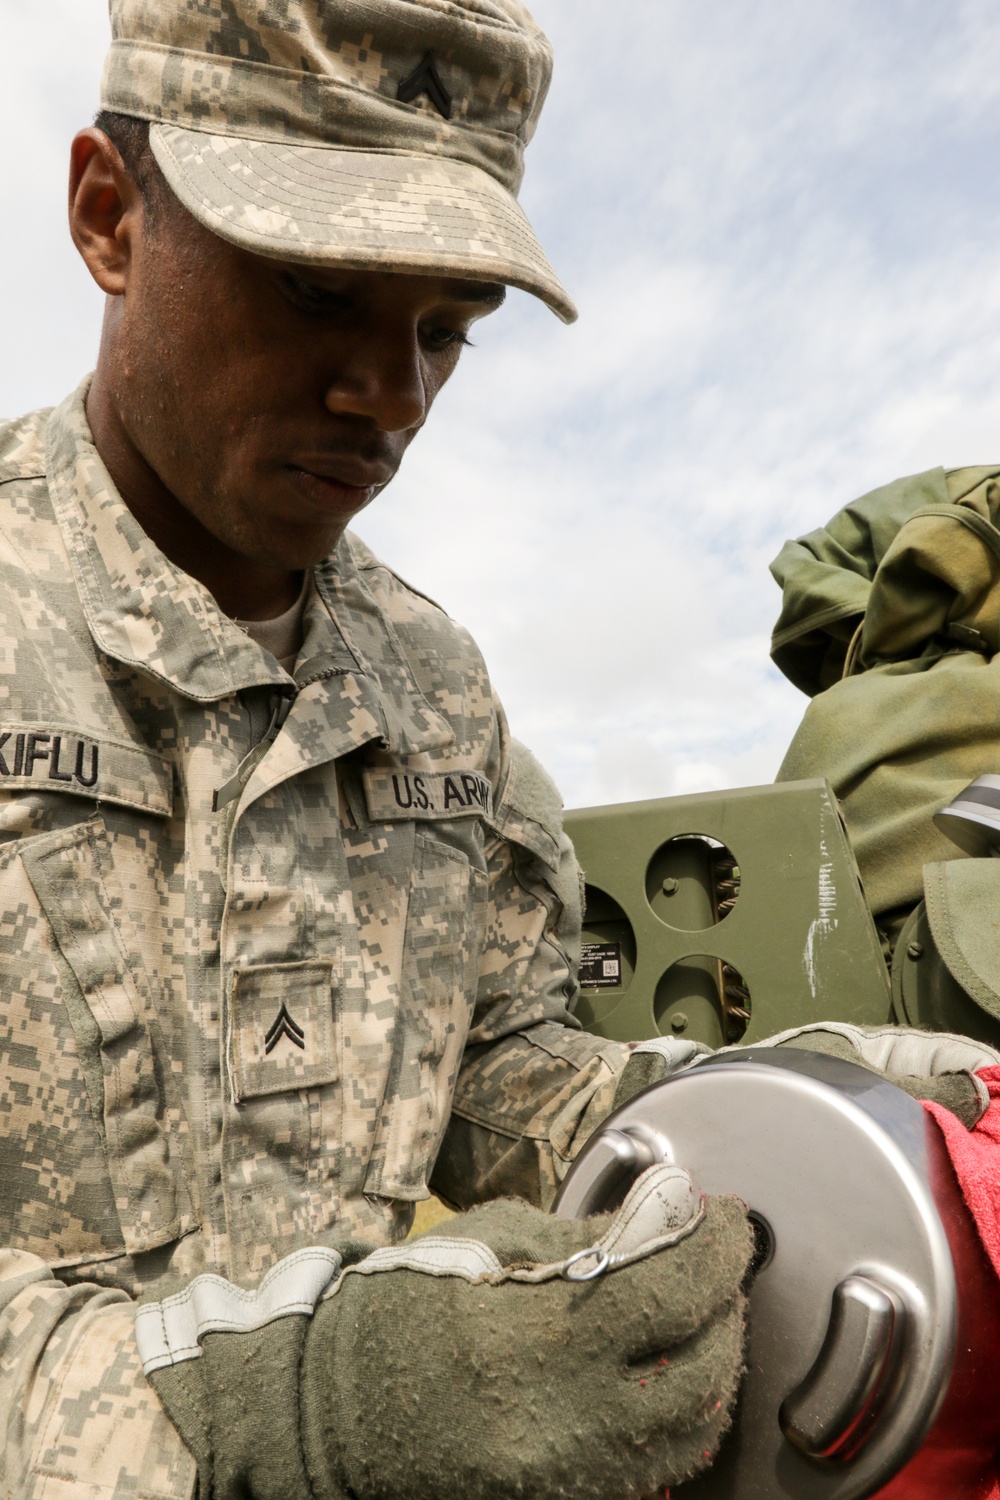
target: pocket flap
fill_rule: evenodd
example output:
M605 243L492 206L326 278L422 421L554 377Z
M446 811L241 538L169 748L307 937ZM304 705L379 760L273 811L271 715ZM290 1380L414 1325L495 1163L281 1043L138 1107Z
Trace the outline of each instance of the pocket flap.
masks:
M923 870L928 918L934 940L942 959L955 980L983 1010L1000 1020L1000 858L969 858L927 864Z
M234 1102L333 1083L339 1077L333 1009L334 985L334 960L322 958L300 962L242 967L234 972L231 984L231 1082Z

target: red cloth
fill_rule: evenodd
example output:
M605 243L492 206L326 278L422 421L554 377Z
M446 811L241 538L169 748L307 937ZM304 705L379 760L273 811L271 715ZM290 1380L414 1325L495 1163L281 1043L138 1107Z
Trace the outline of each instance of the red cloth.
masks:
M968 1131L948 1109L926 1101L923 1106L934 1118L943 1135L966 1203L975 1222L980 1238L995 1271L1000 1279L1000 1066L980 1070L977 1076L987 1085L992 1103L972 1131ZM1000 1500L1000 1465L996 1474L969 1500Z

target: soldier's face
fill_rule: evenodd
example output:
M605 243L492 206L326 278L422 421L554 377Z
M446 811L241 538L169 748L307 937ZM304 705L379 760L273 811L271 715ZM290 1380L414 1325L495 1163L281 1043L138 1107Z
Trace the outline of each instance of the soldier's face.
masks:
M126 450L114 473L132 510L170 554L170 500L227 548L254 563L300 569L329 552L346 524L387 485L457 362L470 325L502 302L503 288L433 276L388 274L290 264L249 254L211 234L170 197L150 221L133 205L128 226L127 255L108 305L95 399L110 407L118 432L111 437Z

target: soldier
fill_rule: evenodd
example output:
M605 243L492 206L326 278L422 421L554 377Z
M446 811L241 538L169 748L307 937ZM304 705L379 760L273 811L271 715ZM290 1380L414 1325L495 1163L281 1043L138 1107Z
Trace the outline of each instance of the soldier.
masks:
M609 1219L568 1224L543 1212L570 1160L597 1121L663 1059L584 1035L573 1020L580 881L551 782L510 736L470 637L344 529L392 478L476 321L501 303L505 283L530 290L567 321L576 315L514 198L551 67L547 40L515 0L111 0L113 35L98 122L73 141L69 215L75 244L108 301L96 373L60 406L0 428L0 823L0 1206L0 1488L6 1496L382 1496L641 1496L703 1468L725 1429L740 1368L747 1223L735 1199L700 1200L681 1168L653 1168ZM437 1236L401 1245L429 1185L464 1212Z

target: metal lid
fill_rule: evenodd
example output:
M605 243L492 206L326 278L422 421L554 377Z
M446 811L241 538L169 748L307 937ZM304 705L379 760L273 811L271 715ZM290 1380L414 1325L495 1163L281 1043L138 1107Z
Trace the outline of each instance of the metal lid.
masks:
M941 1144L922 1106L878 1075L842 1060L798 1050L750 1049L709 1060L631 1099L586 1146L562 1186L555 1212L573 1218L611 1205L637 1171L655 1159L673 1159L688 1169L703 1192L736 1194L746 1201L759 1237L758 1270L749 1293L748 1367L731 1432L710 1471L682 1488L687 1500L861 1500L881 1489L921 1446L948 1387L956 1344L957 1298L951 1251L934 1192L955 1193Z

